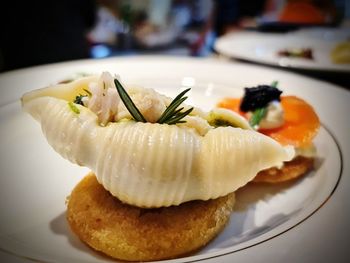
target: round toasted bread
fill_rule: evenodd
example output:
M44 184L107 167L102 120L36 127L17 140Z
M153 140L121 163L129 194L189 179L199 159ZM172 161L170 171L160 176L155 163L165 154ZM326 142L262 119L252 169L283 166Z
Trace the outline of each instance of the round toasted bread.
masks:
M274 167L261 171L257 175L252 181L260 183L262 182L267 183L279 183L284 182L295 179L305 174L309 171L313 169L314 165L314 158L310 158L301 156L299 156L291 161L284 163L283 167L279 169Z
M128 205L123 203L113 196L98 183L94 174L90 173L75 187L68 199L67 219L71 228L81 240L96 250L114 258L130 261L147 261L174 258L194 251L204 246L220 232L227 222L234 205L234 193L216 199L205 201L192 201L176 206L152 209L146 209Z

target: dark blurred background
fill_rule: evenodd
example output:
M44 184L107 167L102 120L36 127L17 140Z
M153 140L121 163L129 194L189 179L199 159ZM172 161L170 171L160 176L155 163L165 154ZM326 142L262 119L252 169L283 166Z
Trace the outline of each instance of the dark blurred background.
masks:
M51 1L36 0L32 1L2 1L0 61L0 72L26 67L56 62L86 58L95 58L139 54L161 54L191 56L208 56L213 54L213 44L216 38L236 30L255 30L265 32L285 32L289 30L294 30L302 26L319 25L335 27L348 22L350 15L350 1L346 0L202 0L133 0L129 1L115 0L69 0ZM299 3L297 10L288 5Z

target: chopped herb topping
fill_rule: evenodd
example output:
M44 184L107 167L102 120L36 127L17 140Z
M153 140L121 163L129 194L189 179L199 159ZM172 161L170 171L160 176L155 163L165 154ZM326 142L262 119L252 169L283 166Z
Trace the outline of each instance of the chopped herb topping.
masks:
M72 102L68 102L68 105L69 107L74 113L79 114L80 114L80 111L78 107Z
M239 127L237 126L236 126L231 122L227 120L223 119L215 119L209 123L211 126L220 127Z
M83 98L88 96L86 95L81 95L81 94L77 96L76 97L74 101L75 104L79 104L83 106L84 106L83 102Z
M75 97L74 103L79 104L83 106L85 106L83 102L83 98L92 96L91 92L89 90L85 89L82 89L88 94L86 95L79 94L79 95Z

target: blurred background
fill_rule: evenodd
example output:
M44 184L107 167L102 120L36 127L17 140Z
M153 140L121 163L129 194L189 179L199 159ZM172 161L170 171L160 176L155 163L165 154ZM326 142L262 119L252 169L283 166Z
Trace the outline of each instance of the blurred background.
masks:
M202 57L215 55L213 48L216 39L228 33L238 31L285 32L298 29L302 27L318 26L350 28L350 0L214 0L71 0L49 1L38 0L36 1L2 1L1 34L0 59L0 71L3 72L24 67L85 58L98 58L144 54L161 54L181 56L198 56Z

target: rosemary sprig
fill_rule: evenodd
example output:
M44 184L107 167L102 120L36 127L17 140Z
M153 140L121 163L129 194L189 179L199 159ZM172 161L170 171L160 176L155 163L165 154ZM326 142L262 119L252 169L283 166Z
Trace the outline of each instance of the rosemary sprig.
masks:
M143 115L141 113L133 102L128 94L121 84L117 79L114 79L114 82L119 95L124 104L132 116L136 121L143 122L147 122Z
M158 120L157 123L164 124L162 123L172 124L181 123L185 122L180 120L192 112L193 108L191 108L185 111L186 112L181 112L182 109L183 111L183 107L179 109L176 109L189 97L182 97L191 89L189 88L188 88L175 97L174 99L169 105Z
M168 125L179 123L183 123L187 122L180 119L182 119L186 116L192 112L193 108L191 108L185 111L186 112L181 112L178 114L174 114L174 116L163 122L168 124L170 124Z
M183 96L191 89L188 88L175 97L175 98L169 105L157 121L160 125L165 123L171 125L171 124L182 123L186 121L182 121L183 118L192 112L193 108L191 108L183 112L181 112L185 107L177 108L188 98ZM115 86L121 99L129 112L136 121L143 122L147 122L147 121L142 114L138 109L119 81L116 79L114 79Z

